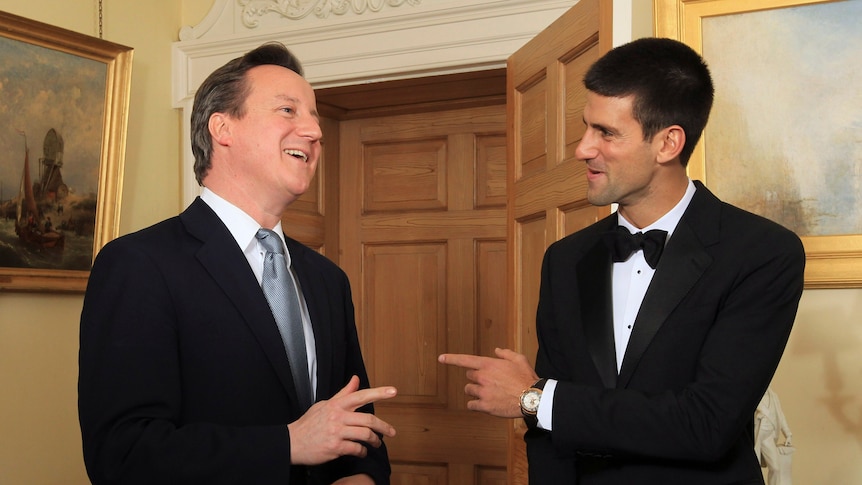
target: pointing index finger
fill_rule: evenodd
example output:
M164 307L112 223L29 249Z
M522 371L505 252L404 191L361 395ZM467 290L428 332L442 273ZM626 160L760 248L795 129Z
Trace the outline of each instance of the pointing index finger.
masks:
M453 365L464 368L474 369L478 369L482 367L483 362L489 358L467 354L443 354L438 357L438 361L443 364Z

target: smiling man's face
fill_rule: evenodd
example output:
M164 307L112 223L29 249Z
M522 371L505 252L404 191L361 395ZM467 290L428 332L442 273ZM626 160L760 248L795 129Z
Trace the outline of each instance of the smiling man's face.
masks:
M263 64L248 71L246 81L249 91L243 106L243 115L239 118L229 118L231 143L230 150L231 168L238 180L246 185L246 191L253 194L265 206L281 204L285 206L303 194L309 187L314 177L321 153L321 142L322 134L313 90L308 82L298 74L281 66Z
M633 116L633 96L619 97L606 97L589 91L584 111L585 133L575 152L576 157L587 164L587 176L588 186L587 197L590 203L600 206L616 203L622 208L642 202L649 197L651 183L658 168L656 144L644 139L641 125Z

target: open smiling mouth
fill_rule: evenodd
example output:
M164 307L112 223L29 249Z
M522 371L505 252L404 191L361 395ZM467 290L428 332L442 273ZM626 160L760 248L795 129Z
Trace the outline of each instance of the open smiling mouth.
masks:
M288 150L284 150L284 153L288 155L292 156L304 162L307 162L308 158L307 154L299 150L287 149Z

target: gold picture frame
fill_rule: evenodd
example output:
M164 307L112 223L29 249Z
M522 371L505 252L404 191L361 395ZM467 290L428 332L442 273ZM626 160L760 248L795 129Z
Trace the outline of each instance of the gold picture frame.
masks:
M655 36L677 39L687 44L700 53L704 53L704 42L703 21L708 18L751 13L783 8L832 3L839 3L840 0L655 0ZM843 234L837 235L820 235L802 236L807 258L805 277L805 288L837 288L862 287L862 234ZM706 162L710 141L706 131L694 152L689 163L689 174L694 179L700 179L708 186ZM816 45L817 40L807 39L808 43ZM716 101L721 97L722 93L716 92ZM710 56L704 55L705 60L710 64ZM750 49L759 49L757 45Z
M93 260L99 249L118 234L133 51L128 47L0 11L0 150L4 155L0 164L0 291L83 292Z

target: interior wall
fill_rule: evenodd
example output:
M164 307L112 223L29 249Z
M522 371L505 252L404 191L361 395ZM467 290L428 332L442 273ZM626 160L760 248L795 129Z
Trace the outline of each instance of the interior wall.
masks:
M0 292L0 484L55 485L81 485L89 483L84 470L77 417L77 363L79 318L82 305L82 294L18 293ZM194 3L187 8L180 0L149 0L145 2L119 2L104 0L103 5L103 39L134 48L127 142L119 231L122 235L178 213L181 207L179 183L179 115L171 104L171 68L170 47L182 25L198 23L212 4L212 0ZM0 10L98 38L98 0L0 0ZM0 101L2 97L2 83L0 79Z
M862 312L862 289L817 289L804 292L793 331L772 385L773 390L778 394L783 411L793 434L792 441L795 451L792 455L793 483L805 484L853 485L862 483L862 328L859 323Z
M88 483L83 468L76 405L78 319L82 302L81 295L0 292L0 484L81 485ZM798 484L862 484L862 328L858 324L862 309L862 289L806 290L791 339L773 384L794 434L793 477ZM105 39L135 48L120 228L121 235L141 228L181 211L179 151L185 142L179 135L179 116L171 104L171 70L170 45L181 26L198 24L213 5L213 0L151 0L147 2L104 2L103 25ZM0 10L90 35L97 36L96 0L0 0ZM647 0L631 0L636 13ZM639 32L642 22L634 21L631 32Z

